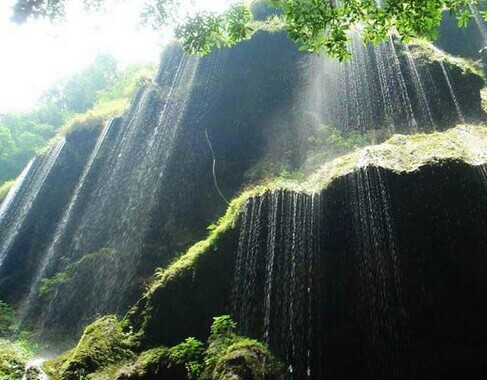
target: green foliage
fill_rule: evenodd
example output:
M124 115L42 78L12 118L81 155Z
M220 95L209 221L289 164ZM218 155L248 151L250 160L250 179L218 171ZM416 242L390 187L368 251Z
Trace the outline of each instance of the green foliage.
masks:
M7 346L6 340L9 340L11 348L18 352L28 353L30 357L41 348L39 345L33 342L33 333L29 331L20 329L16 320L14 310L5 302L0 300L0 363L2 358L1 353L2 342ZM0 369L0 376L1 374L1 367Z
M108 88L112 87L118 78L117 63L115 59L109 55L102 55L97 57L92 65L85 69L73 75L66 80L62 80L45 94L45 98L51 103L56 105L60 109L70 113L82 113L93 107L97 100L98 93Z
M262 378L265 374L277 379L282 372L282 367L265 345L255 340L236 335L236 323L227 315L214 318L208 345L192 337L173 347L159 347L150 349L135 355L134 351L135 347L133 335L122 332L120 324L114 316L105 316L87 327L77 347L46 363L45 368L53 380L106 379L121 378L125 379L170 378L180 378L186 376L191 380L202 379L224 379L228 371L238 373L243 367L246 373L250 372L254 378Z
M270 5L280 12L284 27L291 39L302 44L302 50L313 52L325 51L329 55L343 61L351 56L348 46L350 40L349 35L351 31L360 30L364 42L379 43L387 39L390 33L397 33L403 41L415 37L437 38L438 28L445 10L457 17L459 26L464 27L468 25L472 17L469 4L483 3L483 0L406 0L379 2L375 0L344 0L339 2L316 0L265 0ZM193 54L206 54L215 46L230 46L247 38L252 34L254 22L253 18L245 4L236 4L224 15L200 14L177 27L176 34L181 40L185 50ZM142 20L145 25L149 24L156 28L176 22L181 0L145 0L142 12ZM26 4L29 0L17 0L14 9L14 19L22 23L30 17L47 16L52 19L63 18L65 0L48 0L40 5ZM104 4L107 0L84 0L88 6ZM487 12L481 12L483 17L487 18Z
M124 333L120 324L115 316L106 316L99 319L86 328L76 348L64 355L59 360L48 363L48 367L55 368L59 371L59 378L65 380L76 380L84 377L88 374L110 365L134 357L131 349L133 345L129 335Z
M466 26L470 15L469 5L477 1L461 0L396 1L379 3L373 0L345 0L338 4L313 0L270 0L269 3L283 11L287 32L292 39L303 44L303 49L311 52L324 51L328 54L341 60L349 58L351 54L348 48L349 38L348 33L355 29L362 30L361 34L365 43L372 42L377 44L385 40L389 34L395 32L404 40L415 37L436 38L443 11L447 10L458 17L460 26Z
M175 31L177 38L181 40L184 50L192 54L199 54L204 55L210 52L213 47L231 46L250 37L254 29L250 25L253 20L250 10L247 5L240 4L232 6L224 15L202 14L188 20L188 22L178 26Z
M279 14L280 24L292 40L301 44L301 50L311 52L323 52L342 61L352 57L349 48L350 32L359 30L365 43L371 42L377 44L388 39L389 35L395 33L404 41L417 37L436 39L438 35L438 27L445 9L457 17L459 27L467 27L472 17L468 4L477 4L477 0L427 0L380 2L373 0L345 0L338 3L316 0L266 0L269 5L276 8ZM256 25L266 30L265 23L256 24L250 13L241 13L234 11L242 6L238 5L223 15L199 15L178 28L177 35L181 40L186 51L193 54L206 54L215 46L230 46L250 36ZM268 19L272 24L276 24L276 17Z
M80 259L74 263L70 263L69 260L64 260L64 269L55 274L54 276L42 279L40 285L39 292L42 297L49 294L59 287L65 284L69 284L79 267L84 263L88 261L96 258L102 256L114 255L115 251L109 248L103 248L95 252L85 255Z
M171 360L175 363L184 365L188 373L188 379L193 380L198 379L203 369L202 362L204 351L204 344L198 340L192 337L188 337L183 343L173 347L169 350L169 356Z
M0 184L18 176L29 160L45 148L49 140L55 136L63 126L61 133L67 133L81 127L97 128L111 117L119 115L128 107L130 99L139 86L148 80L155 70L154 64L138 64L130 66L121 71L117 69L117 64L113 57L105 55L98 57L92 65L78 73L57 83L45 93L37 108L31 112L3 114L0 118ZM0 200L2 195L0 188Z
M14 313L10 306L6 303L0 300L0 338L5 338L10 337L12 333L12 329L14 322Z
M235 343L238 337L236 333L237 324L233 321L229 315L223 315L215 318L210 330L211 332L209 339L209 346L205 358L205 368L209 368L212 370L216 365L220 357L221 357L228 347Z
M237 325L232 319L229 315L222 315L224 316L214 317L214 321L211 327L211 331L210 340L223 339L234 336L236 331Z
M73 271L70 267L66 270L56 274L52 277L42 279L39 290L40 295L46 295L52 292L59 285L68 283L72 280Z
M7 195L8 193L15 183L15 180L5 181L1 186L0 184L0 204L1 204Z
M228 314L223 316L215 317L211 329L211 333L208 341L209 345L205 354L204 369L201 379L216 379L239 378L245 373L255 379L267 377L278 378L284 373L283 367L274 357L264 344L258 341L237 335L237 325Z
M4 339L0 339L0 379L11 380L21 380L23 376L26 363L33 357L33 354L24 347Z

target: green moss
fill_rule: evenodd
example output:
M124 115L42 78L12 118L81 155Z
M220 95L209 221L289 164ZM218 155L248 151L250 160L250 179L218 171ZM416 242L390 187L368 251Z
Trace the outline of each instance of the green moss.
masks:
M0 204L1 204L7 195L8 193L15 183L15 180L5 181L1 186L0 184Z
M138 355L136 359L131 360L118 365L113 365L100 372L88 376L87 378L100 380L105 379L110 380L115 378L126 379L144 379L156 377L162 379L198 379L202 369L204 347L203 343L193 338L189 338L184 342L171 348L161 347L156 348L145 351Z
M81 265L88 263L101 257L107 256L111 256L115 255L115 251L109 248L103 248L93 253L84 256L79 260L74 263L66 265L64 269L51 277L42 279L41 284L39 290L40 295L46 295L51 293L57 288L62 285L70 283L74 275Z
M155 290L178 277L184 271L194 269L199 257L217 244L219 236L235 226L246 202L248 198L262 193L267 190L267 186L259 186L249 190L245 191L238 197L231 202L225 214L216 224L212 225L211 231L206 239L199 242L194 245L183 255L179 257L165 269L161 268L157 269L154 280L149 287L146 296L150 296Z
M78 344L73 350L66 353L59 358L46 364L46 368L49 373L55 374L54 379L71 380L78 379L116 363L122 362L134 356L131 350L134 344L129 335L124 333L119 322L115 316L106 316L99 319L86 328L83 335Z
M428 63L442 62L451 68L456 67L460 69L463 74L473 74L483 78L482 67L476 62L471 60L450 55L436 47L431 42L421 39L412 39L408 44L410 50L414 58L423 61L430 62Z
M390 170L397 173L415 171L423 166L444 161L458 160L474 166L485 164L487 160L487 128L483 125L461 125L447 131L428 134L419 134L410 136L400 135L395 135L382 144L367 147L323 165L320 169L307 180L294 188L299 190L312 192L324 189L334 180L365 166L375 166Z
M184 365L178 364L171 360L171 348L159 347L142 352L136 359L126 362L121 365L108 367L103 371L88 376L88 379L105 380L111 380L115 378L120 379L145 379L154 378L157 373L157 378L164 379L169 379L186 378L187 371Z
M203 379L233 379L237 378L252 379L261 379L263 378L274 379L280 378L280 375L284 374L283 367L264 344L256 340L236 335L237 324L227 315L215 317L211 329L211 334L208 340L209 344L205 357L204 370L201 377Z
M183 379L231 379L235 378L258 379L264 378L273 379L280 379L285 372L282 364L274 357L266 346L259 341L236 335L236 325L228 315L214 318L206 351L203 343L193 338L188 338L182 343L170 348L164 347L155 348L142 352L134 359L121 363L106 367L103 371L88 375L87 379L151 379L155 378L172 380Z
M165 269L158 269L154 279L144 297L150 298L151 293L173 281L186 271L194 270L199 258L217 244L220 235L234 227L248 199L275 189L285 189L310 193L320 191L329 186L336 179L367 166L376 166L396 172L412 172L423 166L443 161L459 160L475 166L487 163L487 128L483 125L461 125L447 131L407 136L403 135L395 135L382 144L365 147L327 163L323 165L305 181L290 180L286 178L279 178L245 191L232 201L225 215L213 226L207 238L195 244L183 255L179 257Z
M60 135L67 135L80 130L102 128L104 125L110 118L122 115L128 107L130 103L130 98L123 98L119 99L116 99L97 104L90 110L83 114L78 114L71 118L60 131Z
M217 380L244 379L284 379L286 374L285 368L272 354L265 345L258 341L247 338L239 337L224 353L218 360L214 369L211 374L211 379Z
M33 358L33 354L23 347L0 338L0 379L6 379L11 380L22 379L25 366L29 360Z

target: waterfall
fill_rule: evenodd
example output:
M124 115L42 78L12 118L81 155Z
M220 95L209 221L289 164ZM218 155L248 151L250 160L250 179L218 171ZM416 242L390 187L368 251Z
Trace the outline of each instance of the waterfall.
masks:
M55 294L43 305L41 315L33 315L38 297L38 285L44 276L52 275L53 269L59 270L59 258L64 255L73 263L88 254L107 248L116 254L105 262L96 264L86 261L86 265L92 265L91 272L92 279L81 294L72 297L85 297L88 291L92 300L82 312L85 319L103 310L122 311L126 306L128 289L134 286L134 278L138 272L146 237L152 227L150 215L158 201L158 191L165 178L165 168L172 152L186 108L187 103L198 67L199 58L186 56L179 48L167 51L157 78L158 82L149 84L139 92L133 104L104 153L104 158L97 166L96 176L91 180L90 170L99 152L105 149L103 143L110 130L111 122L106 125L90 155L61 221L45 254L45 258L31 286L29 294L24 300L24 317L37 320L40 328L49 327L53 318L57 318L59 308L71 309L76 307L71 298L67 299ZM85 194L84 182L90 177L89 191ZM69 222L76 213L76 223ZM75 294L82 289L72 289Z
M365 317L371 339L369 347L370 353L380 360L380 367L386 376L401 368L401 356L398 350L401 346L398 342L404 335L397 313L403 305L400 274L398 264L398 258L395 247L394 230L387 184L380 169L375 167L365 167L355 172L349 178L349 186L354 217L355 252L356 252L355 264L358 268L359 284L359 296L362 315Z
M339 211L350 216L347 227L353 239L339 245L340 252L334 252L326 237L330 230L336 231L337 216L329 211L337 205L330 204L320 193L309 194L284 190L274 190L249 200L243 214L236 258L232 297L232 313L238 322L242 333L262 339L288 364L291 379L324 378L324 373L329 370L330 350L335 349L326 337L333 333L327 328L350 318L336 313L340 309L346 281L354 285L355 310L344 310L340 313L357 313L362 316L362 328L367 332L363 348L371 362L377 363L386 378L405 368L404 349L408 339L401 317L404 304L398 258L395 246L394 223L386 178L380 168L365 167L347 176L348 205Z
M291 372L296 375L311 372L309 362L310 340L310 301L312 296L309 271L313 270L312 256L315 255L313 238L315 197L302 193L297 193L281 190L277 190L250 200L244 212L237 254L234 284L232 295L232 310L238 321L243 333L253 335L258 330L262 338L272 347L279 347L277 352L285 358Z
M16 180L14 185L9 191L7 195L3 201L0 206L0 225L1 225L3 217L6 215L12 203L23 184L25 179L29 172L36 158L30 160L19 176Z
M407 60L410 71L413 73L413 78L414 84L420 96L423 108L426 112L427 116L427 120L430 124L430 127L435 131L436 127L431 111L428 99L420 76L414 59L412 55L408 46L405 46Z
M427 69L417 63L408 46L396 42L391 35L387 41L377 46L364 45L358 33L352 33L349 48L353 57L342 64L323 57L314 58L311 65L307 93L309 99L300 106L313 116L313 121L323 124L336 125L342 130L367 132L372 129L388 128L391 132L412 133L435 130L436 126L432 104L436 106L437 98L434 83L436 79L431 78L433 83L427 85L421 76L429 74Z
M4 217L3 227L0 233L0 267L1 267L10 248L20 231L27 216L38 196L57 159L65 144L65 138L60 138L42 157L36 160L36 164L30 179L30 182L24 186L25 190L17 192L16 196L20 199L15 199L16 207L10 209L9 214ZM30 173L32 168L30 166L28 172Z
M456 109L459 119L461 123L465 124L465 119L462 112L454 90L451 82L447 67L445 66L443 61L440 61L440 65L445 79L448 86L449 91Z
M476 5L469 4L469 7L474 18L475 23L479 31L483 41L484 46L487 45L487 28L485 20L482 17Z
M68 205L60 221L57 225L55 233L39 268L31 284L29 292L20 309L20 320L24 319L27 312L26 308L33 305L32 299L37 295L39 283L43 277L45 277L47 269L50 265L60 241L63 237L73 212L77 205L78 200L83 189L87 178L90 173L94 162L114 121L113 117L106 123L99 136L89 157L72 195Z
M41 359L36 359L28 362L26 365L24 373L22 377L22 380L49 380L49 378L42 368L42 365L45 360Z
M224 205L214 201L216 175L223 194L231 196L237 192L247 175L257 177L287 165L297 168L315 152L317 157L313 163L344 151L355 143L348 132L374 133L379 141L391 130L409 133L443 127L442 107L452 107L448 96L452 95L459 114L463 118L452 87L464 94L463 84L451 81L445 67L434 64L392 39L379 46L364 45L357 34L351 37L352 59L342 64L327 58L301 54L285 35L258 33L251 39L233 48L215 51L203 59L185 56L179 47L167 48L156 77L137 92L133 102L116 127L107 122L96 140L92 131L70 134L66 163L75 162L77 172L70 177L65 164L53 184L66 180L55 194L60 200L44 197L51 210L36 206L31 224L23 223L49 174L64 141L28 165L0 208L0 264L9 250L23 264L24 272L12 275L3 292L12 293L26 323L36 322L40 331L58 326L73 335L97 313L124 313L156 265L163 266L201 234L207 221L222 211ZM337 302L333 288L341 289L343 278L330 272L349 266L362 286L356 290L357 303L368 316L364 322L375 334L367 349L371 355L383 355L385 372L389 362L401 354L391 349L395 329L401 327L395 312L383 314L371 310L378 305L400 309L401 298L394 238L394 224L386 181L382 172L363 168L349 178L350 203L342 208L353 217L354 241L338 259L331 257L327 235L331 227L329 202L319 194L275 190L250 200L245 210L237 255L232 308L244 333L262 338L288 362L293 375L320 379L326 370L322 364L335 354L314 347L324 347L331 334L326 328L328 321L336 319L325 303ZM57 283L41 296L38 291L41 280L68 272L70 279ZM434 96L435 84L423 80L440 81L446 96ZM35 243L18 231L36 231ZM370 289L376 289L381 298L368 299ZM209 149L205 131L211 139L213 158ZM25 287L25 278L35 272ZM445 75L451 94L442 80Z

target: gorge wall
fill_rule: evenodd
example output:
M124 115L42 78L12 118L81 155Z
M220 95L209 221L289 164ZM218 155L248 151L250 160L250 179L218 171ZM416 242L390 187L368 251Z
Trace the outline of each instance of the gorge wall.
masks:
M222 193L230 200L247 184L300 168L310 159L310 149L324 124L344 133L355 132L371 137L370 143L381 142L392 133L444 130L459 123L484 120L480 92L484 84L478 65L452 57L421 41L404 47L393 39L376 49L353 40L354 59L342 65L330 60L301 53L283 33L260 32L234 48L215 51L205 58L187 57L177 45L166 48L157 75L138 92L130 108L123 116L90 128L75 130L56 141L48 151L33 161L11 202L3 203L0 219L0 297L17 307L22 322L52 340L57 335L76 337L98 314L124 314L141 295L156 267L164 267L206 234L206 228L228 207L215 188L212 170L216 159L216 176ZM252 198L241 223L242 232L227 233L217 245L226 248L226 255L204 263L198 272L181 272L188 277L151 304L154 316L144 329L145 344L175 344L188 335L204 336L213 316L227 311L235 314L244 333L265 339L299 376L306 372L354 375L348 363L337 359L349 346L354 355L364 351L384 362L352 360L363 371L402 371L391 362L406 360L401 351L411 344L415 330L429 312L427 306L415 308L412 301L421 296L426 302L437 302L440 290L429 284L431 293L422 294L419 283L425 284L436 269L440 284L452 276L464 276L471 268L455 274L448 260L443 272L432 263L465 254L477 259L483 247L483 193L474 167L450 161L443 166L431 165L405 176L372 167L345 176L321 194L313 196L283 191ZM133 315L135 327L147 322L136 311L148 308L143 297ZM276 261L271 261L265 254L269 239L275 243ZM277 280L283 287L267 298L261 296ZM430 366L437 369L452 352L445 345L445 353ZM231 293L235 256L239 263L233 297ZM465 287L452 294L468 306ZM281 218L283 231L277 232L272 218ZM381 251L394 252L395 257L381 261ZM450 187L445 184L447 173L456 173ZM471 289L483 294L482 285L471 283ZM451 327L451 320L445 317L438 326ZM385 336L384 329L398 331L398 336ZM317 304L323 295L333 304ZM446 204L452 193L459 204ZM407 282L401 295L397 281ZM323 326L345 326L333 332ZM376 299L367 298L372 291L381 295ZM418 357L417 368L428 367ZM411 206L425 203L431 210ZM452 216L436 227L443 215ZM346 326L353 325L359 330L351 333ZM306 344L318 347L309 354ZM318 141L318 151L329 149ZM181 296L192 300L181 306ZM404 279L409 267L413 277ZM299 335L299 351L293 350ZM367 332L376 331L372 342ZM291 251L303 257L288 257ZM291 296L285 302L278 294ZM403 337L402 330L414 331ZM441 184L444 192L434 192Z
M484 278L487 268L485 255L487 227L485 217L487 205L485 157L487 153L485 126L473 128L460 127L443 135L415 137L396 137L387 143L338 160L326 167L301 188L317 190L309 192L279 185L258 189L232 204L240 213L230 209L215 237L197 244L179 260L156 276L153 285L128 315L128 326L140 335L142 347L177 344L187 335L205 338L212 316L229 313L238 321L242 334L265 341L285 364L290 378L337 379L376 378L385 379L478 377L485 373L486 331L483 321L487 315L483 300L487 292Z

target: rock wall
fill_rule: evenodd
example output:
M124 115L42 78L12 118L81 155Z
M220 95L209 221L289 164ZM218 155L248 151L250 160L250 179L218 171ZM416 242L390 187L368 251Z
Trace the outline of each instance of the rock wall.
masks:
M265 341L290 370L290 378L330 378L347 379L366 378L397 379L438 377L452 379L464 375L478 377L486 370L484 360L487 332L483 322L487 315L483 302L487 289L484 281L487 265L484 253L487 248L487 207L486 166L475 163L486 151L473 148L471 159L457 155L462 149L455 140L434 141L437 149L419 166L402 166L407 171L395 170L386 161L380 166L371 164L330 177L326 189L311 194L297 190L258 190L255 196L243 196L247 201L228 227L220 231L217 245L199 245L201 253L184 257L161 273L151 288L128 315L127 327L136 332L143 347L174 344L189 335L205 337L209 316L229 312L238 322L241 333ZM409 146L420 157L425 145L416 145L413 137L397 145L398 149ZM395 162L397 156L376 148L380 158Z

